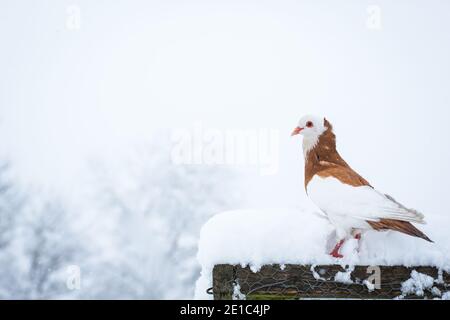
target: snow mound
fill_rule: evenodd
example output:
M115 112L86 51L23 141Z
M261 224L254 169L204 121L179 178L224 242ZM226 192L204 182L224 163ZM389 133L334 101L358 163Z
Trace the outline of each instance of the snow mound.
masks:
M413 270L410 279L402 283L402 288L401 290L403 295L414 294L417 296L423 296L425 290L428 290L432 288L434 283L434 278L428 275Z
M392 265L419 266L423 265L434 266L446 270L450 270L450 241L445 227L449 221L442 221L442 217L427 217L429 224L421 227L436 243L432 243L395 232L384 232L366 231L358 247L357 241L347 241L341 249L345 257L341 259L332 258L329 254L336 241L333 228L326 219L322 219L313 211L309 209L273 209L269 210L239 210L224 212L214 216L203 226L200 234L199 249L197 257L202 267L201 275L196 284L195 299L210 299L211 295L206 294L206 290L212 286L212 271L215 264L236 264L244 266L249 265L254 272L258 271L263 264L305 264L318 265L322 264L361 265ZM344 273L341 280L346 280Z

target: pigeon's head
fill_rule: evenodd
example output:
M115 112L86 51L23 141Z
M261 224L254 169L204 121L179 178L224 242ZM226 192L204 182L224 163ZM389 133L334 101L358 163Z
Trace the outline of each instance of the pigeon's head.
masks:
M293 131L291 135L292 136L300 134L307 138L317 138L326 130L325 121L326 121L323 117L319 117L310 115L308 115L301 118L297 126Z

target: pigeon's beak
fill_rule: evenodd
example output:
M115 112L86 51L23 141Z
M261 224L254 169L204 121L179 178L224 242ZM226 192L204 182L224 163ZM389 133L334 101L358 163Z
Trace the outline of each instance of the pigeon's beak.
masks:
M300 127L296 127L291 134L291 136L297 135L304 129Z

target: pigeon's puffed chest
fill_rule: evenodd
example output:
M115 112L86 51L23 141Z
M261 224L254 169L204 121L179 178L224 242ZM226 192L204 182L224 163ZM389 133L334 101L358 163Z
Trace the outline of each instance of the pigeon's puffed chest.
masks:
M354 215L355 207L354 197L355 191L355 187L343 183L337 179L332 177L322 177L318 175L314 175L306 187L307 193L311 200L325 213L332 224L336 226L338 233L349 233L352 228L368 228L368 224L362 219ZM358 188L363 195L368 187L369 186L364 186ZM364 202L364 197L361 197L362 202L362 206Z

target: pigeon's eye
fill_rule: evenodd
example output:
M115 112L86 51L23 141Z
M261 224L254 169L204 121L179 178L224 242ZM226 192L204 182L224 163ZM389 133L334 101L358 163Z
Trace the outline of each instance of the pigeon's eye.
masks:
M313 127L313 123L311 121L307 121L306 123L306 127L310 128Z

